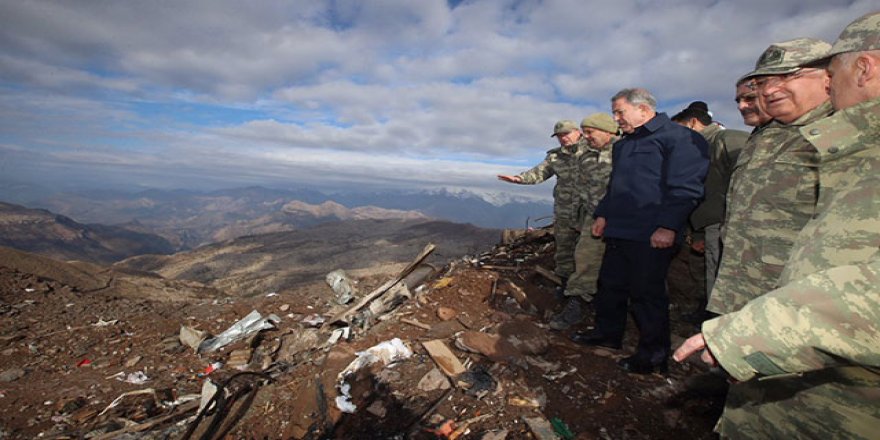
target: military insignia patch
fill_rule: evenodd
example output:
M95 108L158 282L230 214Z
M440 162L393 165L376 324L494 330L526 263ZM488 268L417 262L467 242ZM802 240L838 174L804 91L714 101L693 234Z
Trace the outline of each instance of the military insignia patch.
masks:
M776 64L780 63L783 59L785 54L785 50L777 47L771 47L763 53L761 57L758 62L758 66L767 66Z

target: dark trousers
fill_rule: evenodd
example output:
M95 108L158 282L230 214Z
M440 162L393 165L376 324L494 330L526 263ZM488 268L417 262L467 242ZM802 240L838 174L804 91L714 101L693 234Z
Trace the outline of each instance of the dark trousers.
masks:
M666 279L670 264L678 249L678 245L663 249L652 248L649 242L644 242L616 239L606 239L606 246L598 282L598 293L595 300L596 312L596 331L607 340L617 342L622 341L626 324L628 302L631 307L633 316L639 331L639 340L636 354L652 362L658 362L665 359L670 351L669 299L666 287Z

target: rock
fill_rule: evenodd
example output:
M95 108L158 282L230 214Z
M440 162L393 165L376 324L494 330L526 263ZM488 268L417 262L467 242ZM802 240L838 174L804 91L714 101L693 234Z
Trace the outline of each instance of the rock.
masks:
M372 403L371 405L366 408L366 411L380 418L384 418L387 412L386 408L382 404L382 402L377 400Z
M139 355L133 357L126 361L124 365L126 368L130 368L135 366L141 361L143 357Z
M515 347L507 340L499 335L493 334L488 334L476 331L464 331L455 341L456 346L463 350L482 354L494 361L504 361L509 359L518 357L519 353Z
M546 353L549 347L549 340L546 332L539 328L530 321L517 319L503 323L499 328L498 333L501 335L522 353L529 354L540 355Z
M451 386L446 376L437 368L434 368L423 376L417 385L419 390L427 392L439 389L444 390L449 389Z
M14 368L12 369L6 370L0 373L0 382L12 382L17 380L22 377L26 374L25 370L18 368Z
M451 308L441 306L437 309L436 313L438 317L443 321L448 321L452 319L457 315L457 311Z
M300 353L316 347L320 344L319 332L315 329L305 329L298 333L284 335L281 340L281 346L276 357L276 361L289 362L293 361L295 356Z
M447 321L441 321L433 325L427 334L427 337L433 339L445 339L450 337L456 333L465 329L463 325L456 320L451 320Z

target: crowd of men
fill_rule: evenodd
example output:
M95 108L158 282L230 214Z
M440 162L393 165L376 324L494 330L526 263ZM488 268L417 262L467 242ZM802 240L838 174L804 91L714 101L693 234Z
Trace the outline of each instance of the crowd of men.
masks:
M745 124L754 128L751 133L729 130L713 121L707 105L699 100L671 118L656 111L656 99L644 88L623 89L611 98L612 117L601 113L588 116L579 127L566 119L555 124L553 135L560 142L537 167L518 175L497 177L513 183L536 184L556 175L555 208L556 272L564 282L559 294L567 300L549 327L562 331L582 321L590 301L595 309L594 330L572 334L577 343L621 349L628 312L634 317L639 334L635 353L618 361L623 370L640 374L666 371L671 350L666 278L669 265L683 242L705 257L706 317L699 332L680 345L672 357L680 362L694 354L733 381L717 431L725 438L877 438L880 425L880 12L860 17L845 28L833 45L813 38L801 38L772 44L759 56L754 69L735 82L735 99Z

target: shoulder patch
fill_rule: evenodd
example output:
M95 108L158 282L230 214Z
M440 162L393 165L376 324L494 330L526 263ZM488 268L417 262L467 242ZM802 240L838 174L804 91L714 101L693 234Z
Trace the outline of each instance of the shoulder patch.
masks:
M749 355L745 356L744 360L748 363L760 374L764 376L770 376L784 374L787 372L778 366L767 356L767 355L761 352L757 352Z

